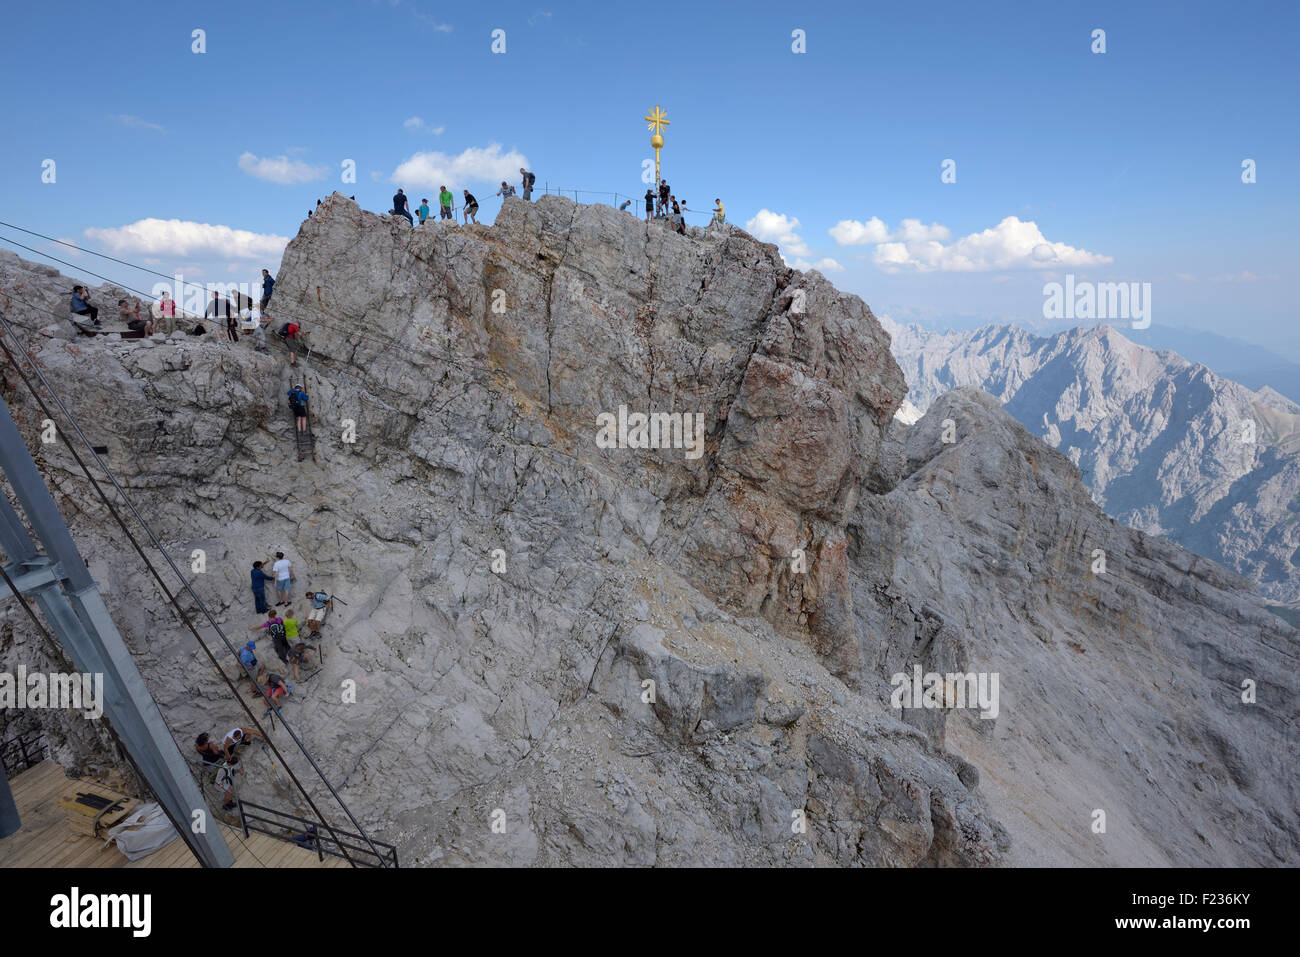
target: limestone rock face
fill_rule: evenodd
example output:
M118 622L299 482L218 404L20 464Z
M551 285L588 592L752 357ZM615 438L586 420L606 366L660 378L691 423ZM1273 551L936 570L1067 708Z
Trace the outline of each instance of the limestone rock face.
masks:
M1011 326L992 326L969 332L936 334L917 326L904 326L883 319L911 388L909 397L922 411L952 387L975 386L993 395L1029 430L1071 458L1099 505L1124 524L1168 538L1255 581L1266 598L1300 604L1300 411L1300 406L1267 386L1256 392L1170 352L1147 349L1105 325L1042 337Z
M894 418L906 388L885 334L863 302L783 265L775 249L735 229L679 236L612 209L559 199L507 200L495 226L407 225L334 195L305 223L286 251L273 305L302 324L311 353L297 363L219 342L74 340L40 333L64 316L70 280L0 256L0 306L168 549L236 644L254 622L248 568L277 549L294 561L298 580L346 600L326 627L324 665L298 682L284 714L363 823L413 865L994 865L1010 860L1236 863L1297 862L1296 794L1284 767L1296 696L1293 634L1223 569L1106 519L1090 500L1071 464L979 397L960 390L910 428ZM5 393L180 744L244 720L61 446L39 443L40 412L13 387ZM1002 671L999 714L894 706L894 677L922 672ZM253 751L242 788L253 801L305 811L265 753ZM317 457L298 464L284 390L303 381L313 398ZM3 606L3 661L34 657L38 640L11 602ZM67 761L112 763L59 715L43 715ZM1254 711L1231 705L1240 669L1252 666L1261 688ZM1092 808L1109 808L1111 838L1090 832ZM1089 576L1090 544L1108 551L1107 575Z

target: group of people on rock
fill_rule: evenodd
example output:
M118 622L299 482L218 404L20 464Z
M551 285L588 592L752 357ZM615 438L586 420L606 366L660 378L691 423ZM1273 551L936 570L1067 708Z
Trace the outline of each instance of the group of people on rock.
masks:
M264 324L272 320L267 310L273 294L275 279L267 269L262 269L262 294L256 310L251 309L252 301L241 294L235 293L242 306L236 307L229 298L216 291L212 292L204 314L204 320L211 320L224 329L227 341L238 342L241 322L245 331L252 332L255 348L265 352L266 343ZM153 303L148 316L142 314L143 305L139 298L123 298L118 300L118 318L135 337L149 336L157 332L169 334L177 328L177 306L170 293L164 291L157 302ZM95 331L103 331L103 325L99 318L99 309L91 302L89 289L77 284L71 293L70 308L74 321ZM297 323L287 322L281 328L278 334L287 341L294 340L298 331ZM200 321L186 331L191 335L204 335L207 331L206 325ZM246 307L249 314L243 317Z
M328 614L333 608L333 596L326 592L309 589L306 598L309 606L305 635L293 608L293 564L282 552L276 552L274 563L269 558L252 563L251 586L257 613L265 615L265 619L247 628L251 632L264 632L261 637L247 640L238 651L239 669L251 684L254 697L267 697L270 703L263 715L280 714L283 701L292 694L293 686L283 674L268 671L267 665L257 657L257 640L268 638L277 657L294 682L301 680L301 668L312 664L310 653L317 650L322 637L321 629ZM214 782L222 789L225 810L233 809L236 778L242 771L236 749L258 739L265 740L265 735L253 728L237 727L226 733L219 747L206 732L197 736L195 747L204 766L215 770ZM265 587L268 582L275 583L275 608L268 607Z
M644 198L646 223L650 222L654 219L666 218L671 229L685 236L685 226L684 213L690 211L684 200L680 200L673 194L667 180L661 178L656 189L652 187L647 189ZM716 201L710 225L725 225L725 207L719 197ZM626 209L627 204L620 208Z
M399 187L393 198L393 207L390 211L391 215L401 216L414 226L418 215L418 225L424 225L430 217L429 199L423 198L413 215L403 189ZM455 198L445 185L439 188L438 200L441 220L455 220ZM476 217L479 207L476 197L466 189L462 189L463 201L460 207L465 225L478 222ZM523 199L530 200L536 177L533 172L521 168ZM496 194L504 199L515 195L515 189L504 181Z

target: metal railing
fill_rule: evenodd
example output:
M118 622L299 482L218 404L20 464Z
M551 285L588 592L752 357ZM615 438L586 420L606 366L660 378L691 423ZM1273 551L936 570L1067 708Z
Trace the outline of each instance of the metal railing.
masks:
M534 189L543 195L557 195L573 199L577 202L590 203L604 203L619 208L624 208L623 204L627 203L626 210L638 216L644 215L644 193L640 196L632 196L613 191L597 191L580 188L556 186L545 183L540 190ZM689 209L683 211L683 216L703 216L712 222L713 214L712 210ZM667 215L659 215L657 197L655 219L666 219ZM589 199L581 198L584 196L593 197Z
M43 730L38 728L19 733L0 744L0 763L7 775L16 775L40 762L50 755L50 749Z
M322 862L326 855L346 860L350 859L354 866L383 868L399 866L396 848L392 845L372 839L366 844L360 843L354 844L344 838L361 843L368 840L361 835L336 828L324 833L324 824L278 810L239 799L238 805L241 828L245 837L256 832L315 851ZM286 829L296 834L297 838L285 835ZM377 855L372 846L383 852Z

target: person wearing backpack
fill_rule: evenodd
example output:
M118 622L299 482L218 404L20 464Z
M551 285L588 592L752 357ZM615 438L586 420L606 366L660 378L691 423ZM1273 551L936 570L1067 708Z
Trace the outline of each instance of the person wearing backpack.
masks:
M535 174L530 171L520 168L520 172L522 176L522 198L525 200L531 200L531 192L535 184Z
M300 386L293 386L287 393L288 400L295 418L297 432L305 432L307 428L307 421L309 396Z

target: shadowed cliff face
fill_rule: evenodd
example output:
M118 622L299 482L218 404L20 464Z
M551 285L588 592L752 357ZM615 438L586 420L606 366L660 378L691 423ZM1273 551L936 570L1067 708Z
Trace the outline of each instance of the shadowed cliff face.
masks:
M774 249L737 230L679 236L618 211L559 200L507 201L495 227L422 226L372 215L336 194L309 219L286 252L272 309L303 323L312 354L292 372L282 359L215 342L67 340L5 293L65 310L64 280L0 256L0 306L23 323L35 352L175 555L205 550L208 569L194 581L231 634L254 622L246 569L272 549L288 552L300 579L348 600L328 632L324 667L297 687L287 714L361 819L413 863L885 865L991 865L1007 860L1263 863L1296 860L1295 786L1278 770L1294 688L1291 636L1230 575L1171 546L1117 526L1093 507L1072 466L991 404L957 391L909 430L892 423L905 388L885 335L863 302L782 264ZM110 533L110 523L60 448L41 448L40 460L179 741L233 721L237 713ZM893 675L1002 670L999 717L891 707ZM636 413L700 416L703 440L692 448L639 447ZM296 463L284 390L305 379L316 415L317 461ZM1244 713L1218 692L1243 661L1265 661L1268 707ZM294 806L255 753L246 778L250 798ZM10 658L34 652L33 638L9 610ZM1111 840L1091 833L1090 810L1113 807ZM1110 578L1089 578L1093 542L1110 554ZM1204 648L1202 674L1184 672L1187 647ZM1112 774L1112 790L1093 798L1098 767ZM15 408L36 449L31 403ZM611 419L627 443L597 441ZM95 762L84 743L63 748Z

